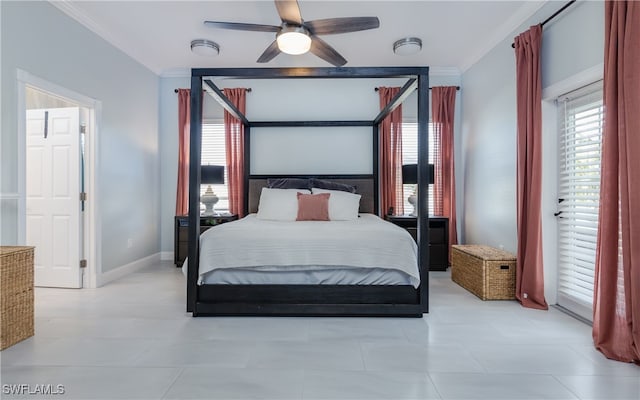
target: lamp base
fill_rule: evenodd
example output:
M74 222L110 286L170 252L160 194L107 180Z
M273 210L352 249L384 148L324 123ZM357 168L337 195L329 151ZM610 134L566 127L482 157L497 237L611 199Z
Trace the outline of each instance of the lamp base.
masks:
M410 215L411 216L417 216L416 203L417 205L417 195L414 193L407 197L408 202L412 205L413 209Z
M205 210L200 214L203 216L214 216L218 214L215 212L214 207L219 200L218 196L213 192L211 185L208 186L205 192L201 197L201 201L205 206Z

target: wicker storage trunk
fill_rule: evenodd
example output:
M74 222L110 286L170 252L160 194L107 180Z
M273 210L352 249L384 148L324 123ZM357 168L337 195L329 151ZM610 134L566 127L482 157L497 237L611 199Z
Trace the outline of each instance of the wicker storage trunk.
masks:
M513 254L487 246L479 245L452 245L452 280L471 292L483 300L500 300L515 299L515 280L516 258Z
M33 277L34 269L34 247L27 247L0 246L0 351L16 343L34 335L34 293L33 289L34 283Z

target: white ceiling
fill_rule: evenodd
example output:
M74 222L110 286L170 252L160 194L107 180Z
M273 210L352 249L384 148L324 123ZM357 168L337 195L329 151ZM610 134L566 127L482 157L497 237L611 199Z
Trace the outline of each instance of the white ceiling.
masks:
M255 61L275 37L275 33L234 31L211 28L204 25L203 21L208 20L276 25L281 24L273 1L75 1L51 1L56 6L160 76L187 75L187 69L201 67L327 67L331 65L310 54L295 56L281 54L267 64L259 64ZM348 62L345 66L428 66L443 73L458 73L466 70L540 8L547 0L531 1L371 1L357 0L339 1L317 0L299 0L302 17L306 20L354 16L376 16L381 20L379 29L336 35L328 35L321 37L346 58ZM423 40L423 48L419 54L408 56L398 56L393 53L392 46L397 39L415 35ZM190 41L198 38L213 40L220 45L220 56L210 58L195 55L190 50Z

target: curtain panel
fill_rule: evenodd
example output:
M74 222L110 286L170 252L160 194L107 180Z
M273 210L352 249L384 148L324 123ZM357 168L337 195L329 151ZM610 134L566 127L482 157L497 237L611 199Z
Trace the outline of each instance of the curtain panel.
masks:
M224 115L225 137L229 200L230 213L238 214L240 218L245 215L244 204L244 150L245 146L244 135L244 126L242 122L225 110ZM222 92L243 115L246 111L246 88L225 88Z
M190 114L190 89L178 89L178 174L177 179L176 208L175 215L179 216L188 214L189 175Z
M542 26L540 24L532 27L515 38L517 123L517 234L518 238L516 276L516 298L525 307L539 309L549 309L544 297L544 286L542 248L541 196L542 182L541 172L542 156L541 67Z
M393 215L404 215L404 208L402 178L402 109L400 105L383 120L379 126L380 144L380 177L381 193L380 206L383 214L388 214L391 208L393 208ZM385 108L400 90L400 87L380 87L378 92L379 96L381 110Z
M457 89L454 85L447 87L432 87L432 123L434 134L434 139L439 143L440 153L435 162L434 169L435 173L434 192L434 214L449 217L449 246L457 244L456 200L455 187L454 141L455 104Z
M605 1L604 103L605 114L602 147L599 220L596 253L594 293L593 337L596 348L609 358L621 361L640 363L640 206L640 158L638 154L640 150L640 93L640 3L632 1Z

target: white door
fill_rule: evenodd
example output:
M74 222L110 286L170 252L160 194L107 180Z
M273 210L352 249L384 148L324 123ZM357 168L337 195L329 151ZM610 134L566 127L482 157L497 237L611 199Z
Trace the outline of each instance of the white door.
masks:
M82 287L82 277L80 267L80 226L81 222L80 207L80 153L79 108L59 108L43 110L27 110L26 133L26 245L35 246L35 286L78 288Z
M559 147L558 206L558 304L590 321L593 315L594 286L599 205L601 153L604 114L602 80L564 95L558 99L560 122Z

